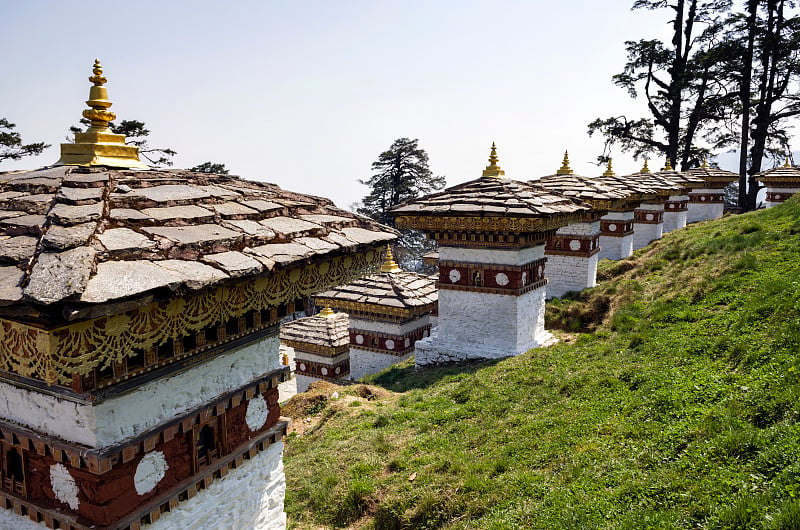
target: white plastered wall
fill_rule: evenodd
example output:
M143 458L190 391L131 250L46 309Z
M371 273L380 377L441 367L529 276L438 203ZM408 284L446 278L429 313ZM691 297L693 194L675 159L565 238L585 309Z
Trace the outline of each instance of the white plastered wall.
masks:
M724 209L724 203L719 203L688 202L687 223L695 223L722 217ZM693 189L691 194L712 194L719 195L723 191L719 189Z
M616 260L623 259L631 255L633 250L633 240L634 234L627 235L622 237L606 236L601 234L599 242L601 251L598 256L599 259L607 259ZM601 218L601 220L618 221L622 224L626 224L634 219L634 213L632 210L621 212L609 212Z
M546 275L548 279L548 283L546 287L547 299L554 298L560 298L569 291L581 291L596 285L596 276L599 253L589 257L554 255L549 255L546 267Z
M637 250L645 247L653 241L661 238L663 234L663 222L656 224L634 222L634 228L633 249ZM649 211L652 211L654 216L659 212L664 212L664 204L648 204L644 203L639 206L639 209L648 211L645 215L650 215Z
M100 449L117 444L146 432L210 402L219 396L242 387L280 367L278 355L279 339L276 334L193 366L177 374L144 384L126 393L95 404L85 404L0 383L0 417L27 427L39 433Z
M350 378L353 380L359 380L365 376L378 372L393 365L411 358L415 353L412 351L403 356L398 356L382 353L368 351L356 348L350 348L350 363L351 369Z

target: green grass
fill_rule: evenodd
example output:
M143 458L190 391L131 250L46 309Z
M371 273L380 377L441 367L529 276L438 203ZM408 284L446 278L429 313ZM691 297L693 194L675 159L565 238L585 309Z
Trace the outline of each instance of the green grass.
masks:
M800 197L780 207L689 227L671 234L625 261L601 263L598 286L560 304L547 315L571 331L594 328L568 342L490 364L443 368L416 374L408 363L373 377L370 382L392 391L388 397L365 401L354 395L326 403L318 426L287 441L285 463L287 482L286 508L292 527L307 528L351 526L382 529L465 528L620 529L800 529Z

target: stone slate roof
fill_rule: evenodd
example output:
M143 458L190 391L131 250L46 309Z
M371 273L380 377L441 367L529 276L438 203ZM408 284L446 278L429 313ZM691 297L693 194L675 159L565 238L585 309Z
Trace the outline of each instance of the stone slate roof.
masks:
M755 176L758 180L766 182L777 183L784 182L795 183L800 181L800 167L790 167L781 166L772 168L759 173Z
M541 177L539 180L529 180L528 184L544 188L549 191L568 197L577 199L591 203L602 201L623 201L633 195L632 190L614 186L607 182L574 174L562 175L554 174Z
M289 341L326 347L335 348L349 345L349 316L345 313L337 313L328 317L319 314L314 316L299 319L282 325L280 331L280 340Z
M663 197L680 193L683 185L678 183L671 178L673 174L677 175L677 172L666 172L665 171L648 173L638 172L622 176L604 177L600 178L610 183L618 182L622 186L628 186L634 189L648 190Z
M711 167L699 167L687 170L685 173L688 177L700 179L706 182L725 182L729 183L736 182L739 177L738 173Z
M248 181L237 177L178 170L137 171L60 166L37 170L0 173L0 306L23 304L45 306L64 301L93 304L139 296L151 290L164 287L196 289L233 278L244 277L384 245L395 238L394 230L336 207L327 199L285 191L273 184Z
M397 206L391 210L391 215L425 215L529 218L536 217L550 217L590 210L590 206L524 182L490 176L481 178L448 188L441 192L431 194Z
M411 272L401 271L399 272L383 272L367 276L345 285L324 291L315 295L315 299L319 305L320 301L330 302L333 307L337 307L336 302L343 302L378 305L386 308L414 310L428 310L438 302L438 293L435 280L428 276Z

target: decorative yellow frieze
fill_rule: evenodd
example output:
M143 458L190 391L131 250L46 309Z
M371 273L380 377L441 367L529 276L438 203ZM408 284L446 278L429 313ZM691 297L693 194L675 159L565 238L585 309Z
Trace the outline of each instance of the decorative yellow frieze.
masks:
M88 375L94 368L103 369L134 355L136 350L146 350L165 342L199 332L207 327L239 317L252 310L262 310L279 305L330 287L347 283L366 273L375 272L381 264L381 253L371 250L365 253L339 257L330 261L306 266L242 282L236 285L220 287L194 295L153 303L128 313L88 320L48 330L7 320L0 319L0 370L44 381L48 383L68 386L75 375Z
M504 217L479 217L463 216L459 217L437 216L396 216L396 227L401 228L412 228L429 232L524 233L535 233L559 228L568 224L582 221L585 216L583 211L549 217L524 218Z

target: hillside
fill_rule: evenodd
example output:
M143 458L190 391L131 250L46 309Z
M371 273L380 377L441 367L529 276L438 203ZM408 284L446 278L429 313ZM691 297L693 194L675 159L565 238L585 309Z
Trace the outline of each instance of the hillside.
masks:
M579 529L613 528L800 529L800 196L781 207L689 227L671 234L625 261L601 264L599 285L573 300L554 305L547 316L553 324L569 330L560 344L498 362L415 373L410 365L393 368L370 381L389 392L360 386L338 388L338 399L327 399L334 389L328 388L289 406L306 432L288 438L285 457L287 484L286 510L295 529L344 526L384 528L506 528Z

